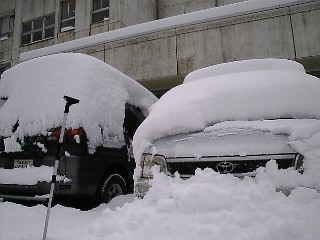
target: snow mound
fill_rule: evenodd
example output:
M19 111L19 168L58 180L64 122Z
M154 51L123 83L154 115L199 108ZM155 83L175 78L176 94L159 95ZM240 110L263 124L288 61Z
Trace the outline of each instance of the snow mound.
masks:
M212 66L200 69L192 72L185 77L184 82L185 83L205 78L217 76L227 74L232 74L236 73L253 71L264 70L270 70L295 71L301 73L306 73L304 67L300 64L294 61L283 59L251 59L249 60L236 61L232 62L219 64Z
M209 169L204 170L198 170L194 176L187 180L183 180L177 176L173 178L157 173L154 178L152 187L144 199L133 199L133 195L120 196L115 198L108 204L104 204L95 209L88 211L82 211L57 205L52 208L48 234L48 239L67 240L71 239L86 240L125 240L132 239L147 240L151 238L157 240L169 239L176 240L181 239L185 240L232 239L242 240L253 239L272 240L276 239L281 240L316 240L320 234L319 222L320 208L320 194L316 190L300 187L293 190L289 196L276 191L275 185L267 179L258 181L254 179L248 178L241 180L230 175L221 175ZM1 239L38 239L44 229L38 226L42 226L47 208L42 205L27 207L12 203L0 203L0 231Z
M297 188L288 196L276 191L276 187L269 181L261 181L257 182L251 178L241 180L230 175L222 175L211 170L207 169L203 171L199 169L194 176L187 180L183 180L177 175L174 179L158 173L154 176L152 187L143 200L137 200L113 211L109 209L105 209L101 217L92 222L90 228L90 239L150 239L150 235L154 239L182 239L186 240L217 239L233 239L235 235L239 239L299 239L310 240L316 238L320 232L317 219L320 212L320 194L313 189Z
M79 99L80 103L71 107L67 122L67 128L77 128L82 127L86 131L91 149L99 145L122 147L124 140L122 129L125 111L125 104L129 103L140 108L147 116L149 107L157 100L155 96L135 81L103 62L93 57L77 53L63 53L54 55L37 58L19 64L4 72L0 84L0 97L9 97L0 110L0 136L11 137L13 126L18 122L18 127L14 133L16 139L22 139L28 135L47 134L48 130L60 126L62 122L65 103L63 96L68 96Z
M139 161L140 157L146 146L150 146L155 140L166 136L203 130L204 128L220 122L228 121L291 118L312 119L320 119L320 80L302 71L300 64L289 61L274 59L266 59L266 67L262 67L264 60L245 61L245 63L232 63L221 66L225 73L230 65L231 71L243 65L249 66L251 63L250 69L269 68L273 68L281 62L284 69L259 70L253 71L237 72L209 77L203 78L199 80L187 82L168 91L157 103L152 106L151 113L138 129L134 138L133 144L136 161ZM199 78L206 75L199 74ZM210 71L214 70L214 66ZM243 69L249 69L249 67Z

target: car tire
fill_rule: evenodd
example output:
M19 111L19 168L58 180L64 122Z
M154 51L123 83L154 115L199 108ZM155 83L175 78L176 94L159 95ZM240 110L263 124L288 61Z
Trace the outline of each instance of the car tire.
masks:
M127 186L126 182L123 177L119 174L115 173L111 174L104 180L104 181L101 188L100 202L103 203L107 203L111 201L114 197L128 193L127 192Z

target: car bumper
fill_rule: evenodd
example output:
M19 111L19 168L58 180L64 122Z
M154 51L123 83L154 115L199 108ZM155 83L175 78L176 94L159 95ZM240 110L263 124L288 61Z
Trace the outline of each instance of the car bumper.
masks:
M50 190L50 184L46 182L40 182L35 185L27 185L7 184L0 184L0 194L4 194L11 195L11 194L16 195L24 195L28 196L43 195L48 194Z

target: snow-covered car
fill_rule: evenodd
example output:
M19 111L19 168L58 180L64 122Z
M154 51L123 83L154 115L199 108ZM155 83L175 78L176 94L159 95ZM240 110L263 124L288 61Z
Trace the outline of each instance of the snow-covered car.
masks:
M62 53L42 57L23 62L4 72L0 84L0 97L7 99L0 109L0 134L1 138L0 169L0 197L24 199L29 196L39 196L48 194L53 170L65 105L64 96L68 96L81 100L78 104L72 106L67 118L63 154L59 164L54 194L55 198L67 199L71 198L86 197L102 202L107 202L117 195L133 192L133 173L135 164L133 158L131 144L134 132L148 114L149 108L157 99L154 95L138 83L107 64L91 56L75 53Z
M301 172L308 167L305 163L308 151L300 137L304 134L312 136L313 129L319 129L320 123L320 80L306 73L302 65L293 61L282 59L253 59L216 65L195 71L186 76L183 84L174 88L161 97L159 101L153 105L150 114L138 129L134 137L133 144L135 157L137 166L135 192L139 196L144 196L150 187L150 182L156 169L170 176L177 174L182 178L188 178L194 175L196 169L210 168L223 174L233 174L240 177L249 176L255 176L257 169L266 166L267 161L274 160L277 164L279 169L293 168ZM308 158L308 163L314 161Z

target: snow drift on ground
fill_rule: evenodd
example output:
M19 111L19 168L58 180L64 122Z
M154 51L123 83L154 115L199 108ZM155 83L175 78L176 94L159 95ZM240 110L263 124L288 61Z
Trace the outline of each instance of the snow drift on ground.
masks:
M52 207L47 239L64 240L76 239L81 240L147 240L151 239L158 240L169 239L198 240L219 239L230 240L234 239L241 240L255 239L268 240L316 240L320 234L320 225L319 221L320 209L320 194L313 189L299 187L293 190L289 196L277 191L275 186L269 179L258 179L246 178L241 180L231 175L222 175L211 170L197 171L194 177L184 181L178 177L171 178L161 174L155 174L152 187L144 199L134 199L132 195L116 197L111 203L86 212L60 206ZM41 239L44 223L46 208L41 205L30 208L11 203L0 203L0 239L11 240L28 240ZM271 166L267 166L266 171L273 171Z
M156 97L138 83L105 63L93 57L77 53L63 53L39 58L21 63L4 72L0 84L0 97L8 97L7 101L0 109L0 136L11 137L13 126L18 122L18 127L14 134L14 138L22 139L27 135L47 134L49 129L61 126L65 103L63 96L68 96L79 99L80 103L71 107L67 122L67 128L76 128L83 127L87 134L91 150L100 145L121 147L124 143L123 126L125 103L130 103L141 108L146 115L151 104L156 101Z

